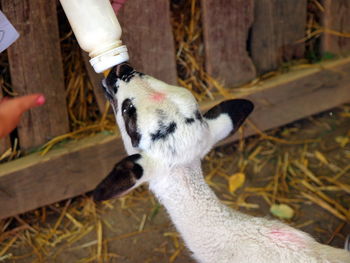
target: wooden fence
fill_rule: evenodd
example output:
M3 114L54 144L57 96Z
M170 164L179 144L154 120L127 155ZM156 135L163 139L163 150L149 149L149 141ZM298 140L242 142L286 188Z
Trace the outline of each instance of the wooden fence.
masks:
M260 75L277 69L284 62L304 57L306 47L303 39L307 22L307 10L309 2L305 0L236 0L232 1L218 0L201 0L201 4L206 69L209 74L222 82L228 87L240 85L252 80ZM41 92L47 96L47 102L44 106L25 113L17 130L21 148L26 150L43 144L53 137L68 132L69 128L59 37L56 6L56 1L32 0L1 0L1 6L3 11L21 34L20 39L8 49L12 88L18 94ZM34 153L13 161L0 164L0 218L7 217L90 191L106 175L118 159L125 155L120 138L114 135L99 134L79 141L67 143L64 147L52 150L44 156ZM266 81L253 91L247 91L246 96L255 102L256 109L250 120L261 130L267 130L328 109L350 101L350 58L345 56L336 60L302 70L295 70ZM123 29L123 39L130 51L131 63L139 70L170 83L176 84L177 77L173 36L170 20L171 16L168 0L149 0L146 6L142 0L128 0L118 16ZM343 56L350 52L350 39L333 33L338 32L350 33L350 3L346 0L324 0L320 9L320 20L322 28L326 28L320 39L320 53L330 53ZM95 97L101 109L104 104L104 98L98 86L101 78L86 63L89 76L95 88ZM206 101L201 104L203 111L223 99L218 97L215 101ZM10 139L5 138L1 140L0 154L10 146ZM246 136L256 133L254 129L248 127L245 132Z

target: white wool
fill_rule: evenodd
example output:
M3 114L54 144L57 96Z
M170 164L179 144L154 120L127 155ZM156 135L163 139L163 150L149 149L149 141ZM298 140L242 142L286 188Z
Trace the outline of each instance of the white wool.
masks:
M280 222L249 216L229 208L220 201L206 183L203 177L200 159L212 148L215 143L224 138L235 128L228 114L222 114L216 119L195 120L192 124L185 124L184 118L194 118L198 105L191 93L185 89L169 85L148 76L135 76L128 82L119 81L118 91L116 97L118 104L117 119L125 146L128 154L140 153L142 157L137 163L143 167L143 175L137 185L148 181L151 190L166 208L177 229L181 233L186 245L198 262L207 263L350 263L350 254L344 250L329 247L318 243L307 234ZM124 121L121 115L121 105L126 98L131 99L137 110L137 128L142 137L137 148L132 147L129 135L126 133ZM176 130L165 139L152 140L151 135L159 125L160 117L164 123L176 122ZM154 92L159 92L165 95L165 99L155 103L150 98Z

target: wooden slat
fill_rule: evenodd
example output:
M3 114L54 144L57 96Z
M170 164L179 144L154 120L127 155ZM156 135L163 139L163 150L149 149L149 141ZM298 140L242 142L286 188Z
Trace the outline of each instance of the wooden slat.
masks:
M261 131L263 131L278 127L320 112L333 108L342 104L350 102L350 58L346 58L341 60L329 63L324 63L311 69L298 71L276 77L272 82L268 82L262 86L260 90L246 96L246 98L252 100L255 106L254 112L250 119ZM252 128L249 124L245 124L244 136L256 135L256 130ZM228 141L239 139L238 133Z
M8 136L4 136L6 137L0 138L0 157L1 157L3 153L7 151L11 146L10 137ZM3 97L3 93L1 87L0 88L0 102Z
M6 217L33 209L51 203L81 194L94 188L120 158L125 157L121 139L115 136L101 135L70 143L63 147L50 151L47 156L41 157L36 153L11 162L0 165L0 218ZM350 57L338 61L328 62L313 68L291 72L267 81L246 96L255 103L255 109L250 119L259 129L264 130L270 129L334 107L350 101ZM210 102L200 105L204 112L221 100ZM245 137L256 132L251 129L245 129ZM229 142L238 138L232 137Z
M105 177L115 163L124 156L124 150L120 141L116 144L117 140L115 136L100 135L85 139L75 143L70 143L59 149L49 152L46 156L42 157L38 154L33 154L15 161L10 162L0 166L0 218L16 214L77 195L82 194L91 189L101 180ZM9 175L15 176L12 179Z
M276 69L280 66L282 62L288 61L292 59L303 57L305 46L303 42L297 44L296 42L304 37L306 22L307 0L255 0L254 22L252 27L250 43L251 49L251 55L259 75Z
M11 146L10 140L9 136L4 136L6 137L0 138L0 156L1 158L2 154L6 152Z
M228 87L235 86L247 82L254 78L256 74L254 66L247 52L247 46L248 32L253 20L253 0L237 0L233 1L219 0L202 0L201 4L203 12L202 18L204 30L204 38L206 61L206 69L208 73Z
M329 29L342 33L350 34L350 0L324 0L324 6L325 10L323 14L323 24L324 28ZM337 36L329 33L325 33L322 37L322 50L325 52L329 52L335 54L342 55L350 53L350 37L345 37Z
M97 74L92 67L89 61L90 59L87 53L83 51L82 50L82 55L87 73L93 87L93 90L99 110L102 114L104 112L106 103L106 100L101 84L103 78L103 74Z
M169 1L157 0L147 1L147 5L144 0L132 0L125 3L118 13L118 19L121 25L123 31L122 38L123 42L127 45L129 52L131 64L138 70L171 84L177 84L177 77L175 59L175 49L170 19L170 8Z
M12 86L13 90L21 95L37 92L43 92L47 100L45 106L31 110L22 116L22 120L18 128L18 132L20 139L20 145L22 149L26 149L43 144L49 139L53 137L64 133L68 131L68 117L66 106L63 70L60 49L56 11L56 1L34 0L1 0L3 11L19 32L21 37L8 49Z
M8 136L4 136L6 137L0 138L0 158L4 152L5 153L10 147L11 149L11 144L10 137ZM1 96L0 98L1 100Z

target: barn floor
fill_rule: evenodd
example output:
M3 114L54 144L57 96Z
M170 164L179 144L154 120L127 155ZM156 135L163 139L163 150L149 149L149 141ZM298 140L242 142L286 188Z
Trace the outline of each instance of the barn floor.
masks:
M228 205L253 215L274 217L268 210L273 203L286 204L294 210L294 216L286 222L312 234L321 242L342 248L346 234L350 234L350 165L350 104L267 133L269 138L255 137L237 143L223 146L211 152L203 163L208 182ZM163 209L145 187L121 199L108 202L95 206L88 197L80 197L43 208L0 222L0 226L3 231L0 235L0 262L119 262L123 263L148 262L193 262ZM231 193L237 185L229 184L231 176L235 176L239 172L244 174L244 185Z

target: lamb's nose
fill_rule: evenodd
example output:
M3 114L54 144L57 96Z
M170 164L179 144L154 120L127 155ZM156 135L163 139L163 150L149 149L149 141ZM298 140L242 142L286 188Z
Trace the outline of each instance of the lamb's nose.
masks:
M130 78L135 72L134 68L130 66L130 64L126 62L123 63L118 65L117 65L115 69L115 73L117 78L123 80L125 80L130 79Z

